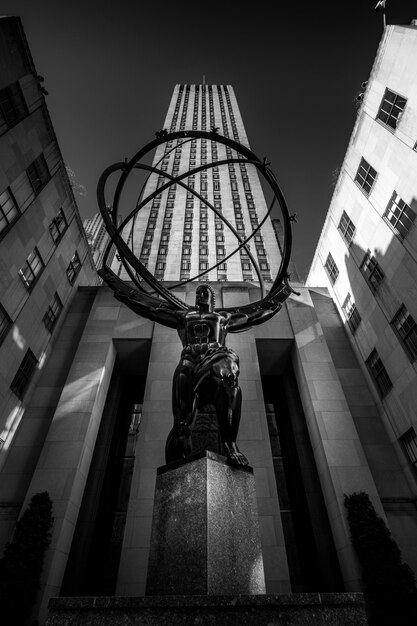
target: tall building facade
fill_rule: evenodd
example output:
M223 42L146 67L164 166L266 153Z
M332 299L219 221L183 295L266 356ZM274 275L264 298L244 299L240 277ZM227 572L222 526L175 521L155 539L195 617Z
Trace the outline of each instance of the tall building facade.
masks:
M178 140L159 146L155 153L152 165L160 170L160 174L151 174L144 191L145 198L167 181L164 172L174 176L190 171L187 184L201 195L200 200L191 192L180 186L172 186L153 199L140 210L133 225L126 228L125 236L142 262L161 280L171 281L186 280L216 265L203 279L213 281L251 281L258 278L245 248L226 261L225 257L237 247L237 238L217 214L208 208L206 200L229 222L244 240L264 217L268 209L255 165L234 163L212 167L196 174L191 173L194 168L206 164L239 157L235 150L214 141L203 139ZM220 134L249 147L247 138L233 88L229 85L176 85L163 127L170 132L188 129L209 131L215 127ZM277 268L280 260L271 221L267 220L249 245L265 282L271 282L271 268ZM128 276L117 263L112 267L123 279Z
M171 385L182 347L176 332L137 315L118 301L106 286L92 286L80 271L76 278L84 277L56 331L53 351L45 356L32 396L28 392L25 413L31 420L22 419L9 452L10 463L2 487L3 502L16 503L3 534L3 544L11 535L18 510L24 510L34 493L47 490L52 500L54 520L51 543L46 553L39 596L34 618L44 621L50 597L61 595L110 595L141 596L145 591L157 468L165 464L165 440L172 426ZM367 491L378 513L388 522L410 565L417 569L416 530L410 522L411 474L401 463L379 415L379 398L374 396L360 359L352 347L335 303L323 285L309 287L293 282L296 292L290 295L279 313L267 323L228 337L227 344L239 354L243 401L238 443L254 470L259 525L267 593L360 590L361 574L351 542L344 504L345 494ZM259 300L260 288L250 262L241 254L221 262L238 241L203 202L176 184L144 206L124 235L140 259L183 300L194 305L197 280L208 279L216 292L216 308L246 304ZM191 140L157 148L153 164L161 170L150 177L144 195L154 192L166 173L175 174L206 162L214 166L188 177L188 183L239 232L250 235L269 207L254 167L237 163L215 166L215 161L236 156L222 145ZM210 130L213 125L219 134L249 145L231 86L182 85L175 87L164 126L168 130ZM265 282L274 278L280 259L281 227L267 220L250 247ZM210 405L200 410L193 446L199 449L201 431L215 443L219 440ZM5 342L13 339L15 351L22 327L15 325L7 331ZM58 263L69 227L50 261L66 269L65 262ZM171 286L195 276L220 261L218 268L186 284ZM112 268L122 277L128 279L116 257ZM37 297L45 269L30 296ZM43 236L48 235L49 218L44 220ZM86 240L80 235L78 255ZM9 296L1 301L8 308Z
M370 412L359 428L364 439L376 441L382 424L385 434L378 451L371 452L366 445L365 451L374 474L392 529L401 523L403 528L416 529L417 475L417 291L417 228L417 19L407 26L389 25L385 30L368 80L363 83L357 118L307 280L307 286L326 285L345 324L350 341L371 389L377 413ZM398 481L399 468L404 478Z
M37 396L37 386L52 363L49 358L61 330L79 284L92 285L97 283L91 256L66 171L45 102L43 80L36 71L19 18L1 17L0 22L0 226L0 337L0 542L3 548L17 518L38 459L50 408L46 397L41 400Z
M110 238L100 213L98 211L93 217L83 221L83 225L96 268L98 269L101 267L105 251L109 242ZM108 257L107 261L109 265L111 264L116 252L115 246L113 247ZM119 225L121 221L121 217L119 217Z

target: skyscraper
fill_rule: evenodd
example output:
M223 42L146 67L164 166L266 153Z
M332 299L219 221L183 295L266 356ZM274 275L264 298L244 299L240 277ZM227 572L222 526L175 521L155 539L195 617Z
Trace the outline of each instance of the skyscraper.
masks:
M101 267L104 254L110 238L102 218L99 212L98 212L91 218L84 220L83 225L87 238L96 268L98 269ZM116 251L114 247L113 247L108 258L108 263L111 264L111 263ZM121 216L118 221L121 222Z
M248 236L264 217L268 209L256 168L249 164L230 163L213 167L188 177L187 184L201 195L200 201L189 191L180 186L174 186L159 195L141 209L132 225L126 227L125 236L142 262L161 280L172 281L185 280L198 275L219 262L218 267L204 276L203 280L220 281L251 281L257 279L250 258L245 250L223 262L224 258L237 247L237 238L207 206L205 199L231 223L241 237ZM170 132L187 129L208 131L215 127L220 135L231 138L249 148L249 144L233 89L230 85L176 85L163 127ZM198 166L238 157L235 150L214 141L203 139L179 139L161 146L156 150L152 165L162 170L160 174L151 174L144 191L145 198L166 181L165 172L174 176L193 169ZM271 222L269 218L254 237L250 245L265 282L271 282L271 270L276 273L280 258ZM123 278L128 277L116 262L112 268Z

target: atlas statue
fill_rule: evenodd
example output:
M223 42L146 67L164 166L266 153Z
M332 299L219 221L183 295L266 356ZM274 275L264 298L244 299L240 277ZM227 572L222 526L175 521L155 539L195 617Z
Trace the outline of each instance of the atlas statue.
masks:
M101 212L111 239L99 274L114 292L115 298L143 317L177 330L182 346L181 355L173 376L172 393L173 426L167 437L165 455L167 463L185 458L192 453L192 432L199 409L208 404L214 405L221 442L229 463L237 467L248 466L248 460L238 447L237 440L241 414L242 394L239 384L239 356L225 344L228 333L241 332L265 322L276 314L292 291L288 281L289 248L291 239L290 218L282 194L265 160L261 161L247 148L228 138L221 137L215 132L184 131L175 133L157 133L157 139L140 151L130 162L112 166L103 173L98 186L98 199ZM223 216L223 220L237 238L239 251L243 246L256 266L247 243L254 235L268 216L274 201L278 198L281 208L286 236L286 244L277 277L266 295L261 273L257 272L261 288L261 299L249 305L216 309L214 288L206 281L196 287L195 306L189 306L173 293L173 288L195 279L195 277L167 287L155 278L139 260L120 235L129 220L156 195L173 184L179 184L198 197L210 208L216 212L215 208L192 187L182 182L185 174L174 177L140 161L149 151L162 143L182 138L187 142L190 137L208 138L230 146L240 154L240 160L254 165L265 177L274 191L274 199L261 225L245 240ZM117 207L125 180L133 168L142 169L168 177L169 181L147 197L141 199L135 209L121 224L117 217ZM130 279L129 284L118 277L106 264L106 256L114 243ZM104 188L109 175L117 170L123 171L115 193L113 208L109 213L104 196ZM224 159L225 164L237 159ZM153 289L145 290L144 282Z

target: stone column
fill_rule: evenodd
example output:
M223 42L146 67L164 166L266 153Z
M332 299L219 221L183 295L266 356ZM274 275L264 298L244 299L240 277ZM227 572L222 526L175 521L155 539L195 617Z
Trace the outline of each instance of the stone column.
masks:
M360 590L360 569L351 541L344 503L344 496L353 492L364 491L369 494L379 515L385 519L385 515L379 498L375 483L366 459L358 433L345 396L310 295L308 289L301 289L301 295L291 297L287 302L287 308L295 339L295 348L292 353L295 376L297 380L311 442L335 545L345 586L348 591Z
M59 595L92 457L116 355L116 351L113 343L106 334L100 334L106 324L114 325L119 313L120 305L103 309L93 306L56 409L26 497L25 507L35 493L47 490L52 500L54 520L51 543L46 553L43 571L42 587L38 597L40 622L45 619L49 597Z

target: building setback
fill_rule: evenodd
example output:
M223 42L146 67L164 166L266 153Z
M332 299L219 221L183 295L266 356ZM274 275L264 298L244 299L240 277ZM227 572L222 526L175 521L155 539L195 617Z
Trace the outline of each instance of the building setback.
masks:
M417 554L417 541L407 539L417 532L416 500L417 494L417 369L417 226L417 19L407 26L388 25L381 41L369 79L363 83L358 99L360 103L357 118L307 280L309 287L325 284L344 322L350 342L369 386L377 411L354 417L390 526L404 554L415 563Z
M107 286L87 286L79 287L62 324L16 433L15 459L7 474L16 478L4 487L3 501L27 504L35 493L47 490L53 502L52 542L46 553L38 604L32 617L45 620L49 598L60 595L110 595L139 596L145 593L156 471L164 462L165 440L172 425L170 384L182 349L176 331L139 317L116 300ZM409 507L413 493L411 472L402 464L383 424L379 399L374 395L362 363L351 344L336 305L325 288L292 283L297 292L289 297L279 314L261 326L228 337L227 344L239 354L243 407L238 443L254 471L267 593L357 590L361 588L360 570L351 542L344 504L345 494L367 491L378 513L388 521L408 563L417 570L415 556L416 534ZM214 215L198 202L177 185L140 211L133 231L126 227L126 237L147 267L167 283L191 277L224 255L217 247L224 244L227 253L237 245L227 228L217 228ZM231 86L185 85L175 87L165 124L167 130L207 130L216 125L219 135L227 135L249 145ZM200 174L190 181L240 231L249 234L268 207L253 167L236 164L207 169L207 179ZM260 291L251 265L240 254L209 274L219 308L257 301ZM199 140L178 146L168 155L160 145L153 163L160 162L161 172L150 177L146 194L155 189L161 175L231 156L225 150ZM274 277L280 260L281 228L268 222L251 250L256 254L265 282ZM203 436L216 451L217 431L209 404L198 415L194 442L196 449ZM193 305L197 281L175 288L175 294ZM25 427L25 413L42 422L42 431ZM33 444L37 451L35 462L25 463L25 450ZM112 267L125 276L116 259ZM43 237L48 235L49 221L45 220ZM16 514L9 524L9 539Z

